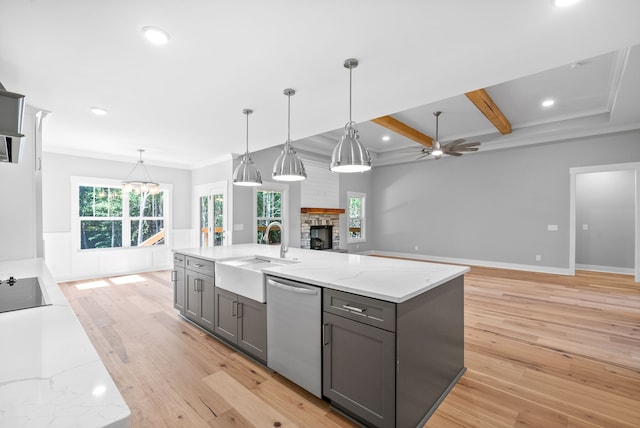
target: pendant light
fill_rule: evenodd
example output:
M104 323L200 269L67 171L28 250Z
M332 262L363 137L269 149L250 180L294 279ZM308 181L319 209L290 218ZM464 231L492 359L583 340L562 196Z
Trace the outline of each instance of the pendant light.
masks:
M272 174L272 178L279 181L300 181L306 179L306 172L302 160L296 153L293 148L293 145L290 136L290 104L291 96L295 94L295 90L291 89L285 89L283 93L288 97L288 120L287 124L288 130L287 139L281 153L275 161Z
M349 69L350 82L349 97L349 121L345 126L345 132L337 145L334 149L332 154L330 167L331 171L348 173L359 172L364 172L371 169L371 158L368 150L359 140L356 127L356 123L352 121L351 115L352 109L352 69L358 66L358 60L353 58L345 60L344 67Z
M139 155L139 160L126 177L121 183L122 190L126 193L132 192L137 193L145 193L156 194L160 192L160 188L159 184L151 179L142 159L143 149L138 149Z
M246 151L242 161L235 170L233 174L233 184L241 186L260 186L262 182L260 173L255 166L250 156L248 148L248 116L254 112L250 109L244 109L242 113L246 115Z

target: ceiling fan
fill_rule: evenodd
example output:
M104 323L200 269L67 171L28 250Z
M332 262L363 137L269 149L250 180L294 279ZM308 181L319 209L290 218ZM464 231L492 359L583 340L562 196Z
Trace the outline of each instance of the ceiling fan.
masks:
M461 156L466 152L473 152L478 151L478 146L482 143L476 142L465 143L465 139L458 139L449 143L441 144L438 137L438 121L441 111L437 111L433 113L436 118L436 134L434 139L430 148L426 147L421 148L419 157L415 160L419 160L431 155L437 160L441 158L443 154L454 156Z

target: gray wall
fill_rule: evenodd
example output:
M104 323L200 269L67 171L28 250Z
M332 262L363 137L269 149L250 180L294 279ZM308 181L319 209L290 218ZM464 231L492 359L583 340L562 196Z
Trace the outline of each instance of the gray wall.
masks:
M633 269L635 265L635 238L635 171L610 171L580 174L576 174L576 263L586 268L607 267L629 268ZM583 225L588 225L587 230L583 230Z
M124 162L113 161L45 152L43 156L43 229L45 233L52 232L70 232L71 206L71 186L70 177L79 176L115 179L123 179L131 171L137 159L134 152L130 161ZM160 167L144 164L153 180L173 185L173 202L172 225L173 229L186 229L191 227L191 170Z
M640 132L634 132L498 151L487 151L458 158L445 157L439 161L428 161L374 168L373 177L375 225L373 229L373 246L377 250L504 263L563 268L569 267L569 235L570 181L569 168L574 167L640 161ZM548 232L546 227L551 224L559 226L558 232ZM540 262L534 261L537 254L543 256Z
M0 199L2 206L0 210L0 261L37 257L37 240L43 237L36 237L37 221L41 221L37 217L35 158L35 119L33 115L25 112L22 131L25 136L23 147L22 159L20 163L8 163L0 162Z

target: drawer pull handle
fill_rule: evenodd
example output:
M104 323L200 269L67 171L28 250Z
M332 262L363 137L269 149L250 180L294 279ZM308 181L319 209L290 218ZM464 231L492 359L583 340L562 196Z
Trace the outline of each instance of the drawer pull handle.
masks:
M349 310L354 311L360 313L366 312L365 311L365 309L361 308L359 308L348 305L344 304L346 305L343 305L343 308Z
M205 265L194 263L193 265L198 268L203 268Z

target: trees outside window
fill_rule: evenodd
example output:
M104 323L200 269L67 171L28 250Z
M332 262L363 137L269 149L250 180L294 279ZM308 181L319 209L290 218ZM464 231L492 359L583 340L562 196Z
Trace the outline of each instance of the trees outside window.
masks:
M139 193L123 193L120 187L107 186L78 185L78 199L80 235L80 249L112 248L159 245L165 244L165 195L163 190L159 194Z
M282 192L271 190L256 190L256 205L257 209L256 213L257 229L257 243L263 243L264 234L269 223L276 221L283 223L282 212ZM270 230L268 243L276 244L281 242L281 230L273 226Z
M366 240L365 229L365 206L366 194L353 192L348 192L347 196L348 198L347 204L348 222L348 227L347 242L351 243L354 242L363 242Z

